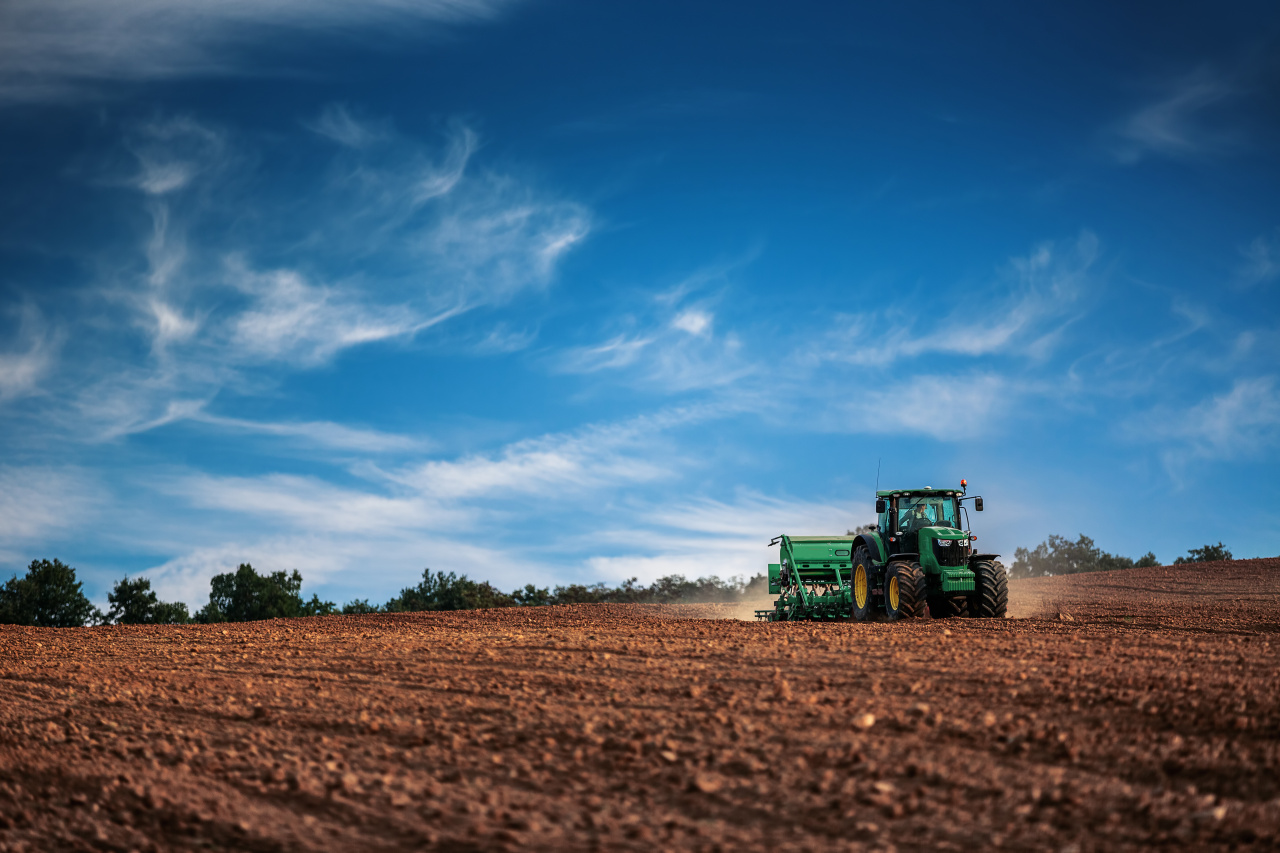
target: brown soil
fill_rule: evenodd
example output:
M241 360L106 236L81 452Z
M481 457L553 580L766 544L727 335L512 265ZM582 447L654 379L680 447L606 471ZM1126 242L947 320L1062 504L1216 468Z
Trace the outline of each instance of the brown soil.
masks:
M0 627L0 850L88 850L670 849L1122 850L1156 846L1203 850L1270 848L1280 827L1280 560L1254 560L1015 583L1014 598L1031 618L875 624L766 624L726 619L731 607L586 606L443 614L337 617L218 626L43 629Z

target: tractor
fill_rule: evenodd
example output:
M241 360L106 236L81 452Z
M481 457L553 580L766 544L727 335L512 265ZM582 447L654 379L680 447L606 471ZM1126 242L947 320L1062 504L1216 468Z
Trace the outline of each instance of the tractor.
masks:
M757 618L769 621L844 620L868 621L883 615L890 621L924 617L940 618L957 617L1004 618L1008 601L1007 574L995 561L999 554L976 553L969 527L967 501L972 501L975 512L984 510L982 496L967 496L967 480L958 488L893 489L876 491L877 525L845 536L778 536L768 544L780 546L779 563L769 564L769 593L779 595L772 610L756 610Z

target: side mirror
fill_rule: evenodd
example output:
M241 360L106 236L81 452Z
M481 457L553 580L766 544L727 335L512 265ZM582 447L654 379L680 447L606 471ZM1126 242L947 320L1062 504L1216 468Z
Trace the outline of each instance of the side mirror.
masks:
M977 497L975 500L975 509L980 512L983 511L983 501L982 497Z
M875 505L875 510L877 514L883 514L886 510L886 503L884 499L877 499Z

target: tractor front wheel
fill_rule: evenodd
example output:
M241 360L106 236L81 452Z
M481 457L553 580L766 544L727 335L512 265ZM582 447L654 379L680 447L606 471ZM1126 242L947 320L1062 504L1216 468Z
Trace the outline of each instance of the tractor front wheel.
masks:
M982 618L1004 618L1007 612L1008 598L1008 580L1006 572L992 561L985 560L974 563L971 567L975 575L975 591L969 595L969 616Z
M853 567L851 581L852 605L852 611L854 619L860 622L869 621L873 615L873 610L871 589L872 565L869 553L865 546L859 546L853 553Z
M923 616L923 612L926 604L926 583L924 573L918 564L897 561L890 563L886 569L884 590L885 610L890 621Z

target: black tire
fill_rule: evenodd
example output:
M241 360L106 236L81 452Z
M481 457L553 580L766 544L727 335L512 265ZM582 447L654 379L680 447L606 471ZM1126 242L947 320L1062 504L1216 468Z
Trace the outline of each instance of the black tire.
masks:
M972 564L971 568L975 575L975 589L969 598L969 615L978 618L1004 618L1007 612L1008 600L1008 579L1004 570L991 561L984 560Z
M874 571L869 552L865 546L859 546L853 553L851 581L852 613L854 619L860 622L870 621L874 615L874 599L871 593Z
M961 618L969 615L969 593L952 593L942 595L930 596L928 600L930 615L932 619Z
M926 604L926 589L924 573L918 564L898 561L889 563L885 575L884 598L886 615L890 621L922 617Z

